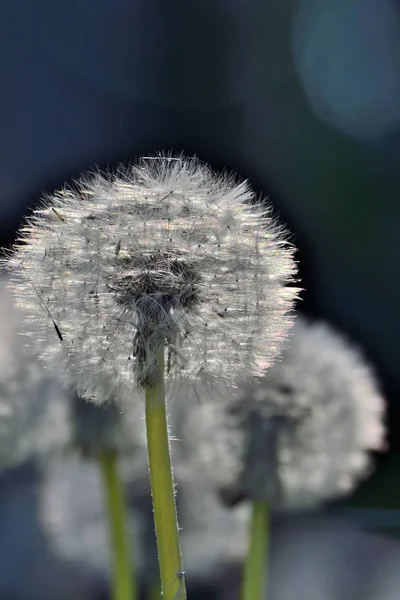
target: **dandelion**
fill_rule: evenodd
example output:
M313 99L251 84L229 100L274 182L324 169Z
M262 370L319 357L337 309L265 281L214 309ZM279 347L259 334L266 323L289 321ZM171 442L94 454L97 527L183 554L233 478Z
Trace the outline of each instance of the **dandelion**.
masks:
M277 506L288 509L313 508L329 500L350 492L360 479L368 475L371 467L370 451L383 450L385 431L384 422L385 404L371 369L358 349L348 343L342 335L323 322L311 323L299 316L292 330L289 349L284 350L282 357L257 384L226 405L206 404L197 407L188 413L187 434L193 445L192 452L197 454L215 480L222 483L224 499L234 502L236 497L268 497ZM266 460L271 468L274 463L279 482L271 480L271 472L266 469ZM212 423L216 423L216 430L212 431Z
M135 564L132 554L132 545L126 530L128 518L124 489L119 472L119 460L121 456L129 456L131 469L137 476L146 460L143 451L145 444L145 438L141 424L143 412L134 404L125 407L124 412L114 403L93 404L74 394L70 397L70 420L69 424L70 438L68 446L82 459L97 463L99 467L107 509L109 528L111 554L113 562L113 600L134 600L136 596ZM91 496L91 490L85 485L85 491ZM89 503L93 502L90 496Z
M188 383L194 391L201 386L220 387L222 382L234 390L238 380L261 374L279 353L292 320L291 311L298 289L291 285L296 271L292 248L284 241L282 229L275 225L267 209L254 202L254 194L247 183L238 183L229 175L217 176L197 160L160 156L141 160L138 165L120 169L114 174L96 174L82 177L73 188L66 188L47 198L28 221L14 250L4 262L12 277L18 302L23 306L33 343L47 363L66 366L59 373L80 397L99 403L105 398L125 406L145 391L148 450L163 593L170 600L182 587L182 581L176 579L176 573L183 572L178 538L167 429L165 397L177 383ZM164 548L163 539L171 540Z
M160 158L156 160L143 159L140 165L118 170L115 174L97 174L82 177L73 189L66 188L46 198L21 231L20 241L4 263L12 278L17 301L23 308L32 341L48 364L68 364L68 369L60 372L81 396L100 402L102 398L132 401L132 389L150 380L155 369L160 348L166 348L168 380L187 377L193 383L200 379L232 382L251 375L260 375L265 365L271 363L280 350L285 334L291 323L290 311L298 289L289 286L296 269L292 258L293 250L283 240L282 229L275 224L264 207L252 204L254 194L246 182L239 184L229 175L217 176L196 160Z
M272 420L274 425L265 429L275 441L276 463L279 482L279 492L274 500L276 504L288 508L311 508L351 492L360 480L371 472L371 451L383 450L385 442L385 427L383 421L385 405L372 371L359 351L351 345L338 333L324 323L311 324L303 319L298 319L294 328L290 349L286 350L281 361L275 364L258 387L232 410L244 427L252 427L254 439L262 433L262 426L258 433L250 423L255 423L254 413L265 423ZM247 466L242 470L243 491L246 495L264 497L268 485L264 477L256 483L256 479L245 474ZM261 458L249 454L244 460L258 468Z
M384 449L385 428L383 423L384 403L373 374L360 353L328 325L321 323L312 324L299 317L294 325L290 348L285 351L280 362L275 363L258 385L233 401L228 407L214 404L200 406L190 414L190 420L187 424L188 435L193 444L193 452L199 456L215 480L220 482L221 497L228 503L235 503L242 499L250 499L253 504L251 543L244 580L243 598L258 598L254 586L257 577L261 587L265 569L266 535L268 528L267 505L285 508L311 508L350 492L371 469L370 452Z

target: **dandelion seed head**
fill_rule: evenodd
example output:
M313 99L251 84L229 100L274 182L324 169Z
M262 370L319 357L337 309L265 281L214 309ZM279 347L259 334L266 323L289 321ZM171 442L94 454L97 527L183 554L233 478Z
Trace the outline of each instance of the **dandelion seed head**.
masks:
M197 407L191 412L187 427L193 450L206 463L212 477L218 484L225 500L234 502L247 497L268 499L272 504L286 508L302 508L313 507L351 492L360 480L369 475L371 468L371 451L383 450L385 441L384 404L373 373L359 351L328 325L321 323L312 323L297 317L289 347L256 386L239 396L229 405L210 404Z
M96 173L82 177L73 188L66 188L48 197L29 219L13 252L3 261L13 280L13 290L24 312L33 343L48 364L65 365L62 375L79 395L98 402L111 399L131 402L134 391L152 379L161 347L165 352L168 381L190 380L194 387L199 383L227 382L231 386L237 379L260 375L279 353L292 320L291 311L298 289L292 284L296 270L292 247L285 243L283 231L272 219L268 210L255 203L254 193L246 182L238 183L231 175L214 175L209 168L195 159L159 156L152 159L142 159L137 165L119 169L114 173Z

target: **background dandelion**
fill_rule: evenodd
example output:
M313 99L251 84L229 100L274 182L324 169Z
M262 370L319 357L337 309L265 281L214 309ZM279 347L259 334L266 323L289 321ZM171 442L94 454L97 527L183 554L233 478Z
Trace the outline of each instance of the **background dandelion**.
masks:
M242 586L242 600L265 597L266 584L265 579L270 527L269 506L288 508L317 507L321 504L351 491L369 468L369 451L383 449L385 432L383 422L384 404L371 371L356 351L326 325L309 323L303 319L298 319L294 328L290 347L284 352L282 357L253 388L223 405L210 403L199 407L189 415L188 437L200 462L209 459L207 467L223 500L229 505L248 499L252 504L248 554L245 562Z
M349 493L359 481L370 473L370 452L385 449L384 402L373 373L358 350L352 346L338 333L325 323L310 323L303 318L298 318L287 348L282 357L254 387L224 407L203 405L190 413L187 428L188 443L195 445L193 451L205 462L219 484L226 498L268 498L274 505L289 508L314 507L324 502Z
M141 457L144 464L146 459L142 412L139 407L130 405L123 415L115 404L100 406L94 405L63 390L51 372L46 372L24 345L24 338L16 334L23 328L20 320L21 314L13 307L7 291L2 287L0 301L4 319L2 326L10 352L4 362L4 371L0 384L4 409L0 423L0 460L3 468L17 465L33 458L40 459L40 467L46 472L52 462L56 470L61 468L60 463L68 452L72 452L80 459L91 459L99 462L104 478L105 495L110 505L110 527L113 537L118 526L119 541L124 539L120 532L124 506L122 493L117 476L117 456L122 452L131 457L132 468L136 469ZM134 565L131 559L125 570L128 588L134 590ZM134 600L133 590L128 600ZM122 596L115 595L116 600L120 600ZM111 545L112 550L117 550Z

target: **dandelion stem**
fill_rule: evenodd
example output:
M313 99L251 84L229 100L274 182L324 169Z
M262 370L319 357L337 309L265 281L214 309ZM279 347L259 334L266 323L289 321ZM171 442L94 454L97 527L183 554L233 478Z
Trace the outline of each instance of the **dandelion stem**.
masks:
M126 514L126 510L121 483L119 479L117 465L118 461L117 452L109 450L104 450L100 455L98 459L103 478L104 487L106 496L107 509L109 521L110 541L113 563L113 583L112 596L113 600L136 600L137 596L136 591L136 584L130 556L126 527L127 523Z
M164 359L163 351L159 353L155 375L151 383L146 386L146 418L149 464L155 526L156 533L163 600L186 599L186 592L179 540L174 488L169 444L165 397L164 380Z
M245 564L242 586L241 600L265 600L265 593L268 549L269 533L269 506L267 501L263 500L253 500L252 505L252 513L250 523L250 542Z

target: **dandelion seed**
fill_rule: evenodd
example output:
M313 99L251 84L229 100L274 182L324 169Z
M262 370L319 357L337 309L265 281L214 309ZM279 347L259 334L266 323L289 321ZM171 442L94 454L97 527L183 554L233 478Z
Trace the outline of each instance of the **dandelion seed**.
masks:
M65 220L63 216L53 207L52 206L52 210L61 222L65 222Z
M50 311L43 298L37 289L35 285L28 275L26 275L28 280L30 283L36 294L43 306L53 324L55 330L58 337L61 342L63 341L63 338L59 328L52 316ZM23 269L24 269L24 265L21 265Z
M246 183L239 184L227 175L217 176L195 159L156 156L144 159L136 166L119 169L116 174L96 174L82 177L73 189L65 189L50 196L28 221L14 250L3 262L13 281L13 290L24 312L33 343L44 360L55 366L80 396L100 403L105 397L124 403L132 401L132 390L147 384L157 367L157 356L164 347L168 357L168 387L180 381L190 381L193 387L225 383L233 388L237 380L261 374L279 353L291 321L291 311L298 289L292 285L296 271L292 248L283 242L283 230L272 221L267 210L254 203L254 194Z

